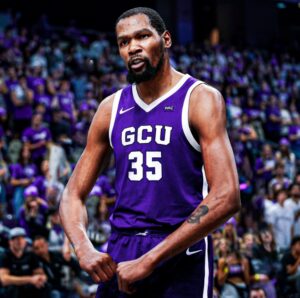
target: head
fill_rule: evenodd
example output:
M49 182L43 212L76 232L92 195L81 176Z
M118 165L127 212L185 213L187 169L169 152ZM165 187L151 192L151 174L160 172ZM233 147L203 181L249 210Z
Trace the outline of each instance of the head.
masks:
M43 115L39 113L37 113L33 115L32 120L32 127L35 128L39 128L41 126L43 119Z
M32 245L34 253L39 256L42 257L48 254L48 243L46 239L42 236L37 236L34 240Z
M171 47L171 38L170 34L166 29L165 23L157 12L152 9L144 7L136 7L125 12L117 19L115 28L119 52L128 70L128 81L131 83L139 83L153 79L163 67L168 60L167 49Z
M286 190L282 189L278 191L275 195L275 200L281 205L283 205L285 201L287 198L287 194Z
M293 238L291 244L291 250L294 255L300 256L300 236L297 236Z
M246 248L251 249L252 249L255 244L255 238L254 234L250 233L246 233L245 235L244 233L243 240Z
M262 228L259 232L259 239L262 245L271 245L271 247L275 248L275 243L274 238L272 232L269 228Z
M250 291L250 296L248 297L253 298L265 298L267 297L265 292L263 288L257 287L253 288Z
M275 169L276 176L281 177L285 176L284 175L284 165L281 163L277 163Z
M26 187L24 191L25 203L25 205L27 209L36 208L38 207L38 200L37 202L38 196L38 189L33 185L29 185L31 186Z
M290 195L290 197L291 197L296 200L300 200L300 185L296 183L293 183L290 187L289 191Z
M264 144L262 150L262 155L267 158L268 157L272 157L272 148L270 144Z
M11 251L16 254L22 254L24 251L27 243L25 238L26 234L25 230L23 228L17 227L12 229L11 228L9 235L9 246Z

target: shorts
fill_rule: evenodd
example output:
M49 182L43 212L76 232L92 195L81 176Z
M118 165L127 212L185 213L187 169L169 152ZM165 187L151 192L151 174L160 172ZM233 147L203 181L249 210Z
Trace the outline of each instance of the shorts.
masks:
M143 280L139 281L134 285L137 290L134 294L130 295L119 291L116 276L106 283L100 283L97 291L96 298L170 298L210 298L213 294L213 256L212 241L210 235L188 249L158 266L150 276ZM144 231L136 233L113 232L108 245L108 252L116 263L136 259L150 250L162 241L168 235L155 232Z

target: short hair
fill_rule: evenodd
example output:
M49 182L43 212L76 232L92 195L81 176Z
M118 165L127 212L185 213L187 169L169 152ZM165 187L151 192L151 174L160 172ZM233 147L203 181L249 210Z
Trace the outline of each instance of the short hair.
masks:
M167 30L166 27L165 23L159 13L153 9L146 7L137 7L128 10L121 14L117 19L115 25L115 29L120 20L136 15L141 14L143 14L147 16L151 25L160 35L165 31Z
M291 247L295 245L296 243L300 242L300 236L296 236L292 239L291 243Z
M42 240L48 243L48 242L45 236L40 235L36 235L33 240L33 242L40 240Z

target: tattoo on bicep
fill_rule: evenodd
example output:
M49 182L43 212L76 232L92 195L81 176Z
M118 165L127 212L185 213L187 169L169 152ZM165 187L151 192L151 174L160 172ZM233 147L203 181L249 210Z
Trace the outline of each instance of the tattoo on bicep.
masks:
M207 214L209 210L209 208L205 205L199 205L201 206L197 207L195 211L191 214L187 220L188 223L192 223L192 224L201 222L200 221L200 218Z

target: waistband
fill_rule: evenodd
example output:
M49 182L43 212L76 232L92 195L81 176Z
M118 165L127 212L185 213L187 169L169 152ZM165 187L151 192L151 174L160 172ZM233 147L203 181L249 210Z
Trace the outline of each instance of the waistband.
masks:
M155 235L162 236L166 236L172 233L177 228L171 227L173 228L157 229L150 228L148 229L141 229L143 228L135 229L121 229L114 227L112 227L112 233L131 236L146 236Z

